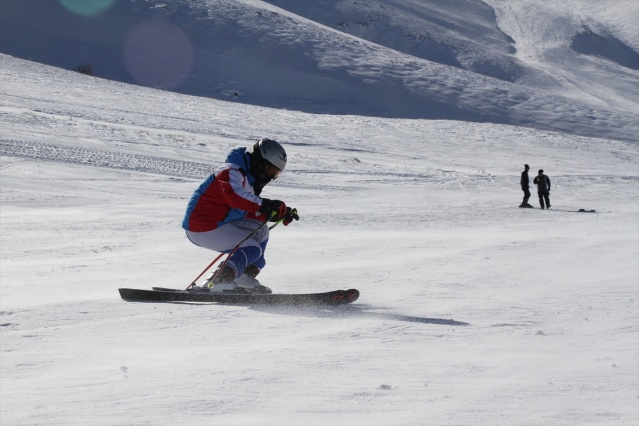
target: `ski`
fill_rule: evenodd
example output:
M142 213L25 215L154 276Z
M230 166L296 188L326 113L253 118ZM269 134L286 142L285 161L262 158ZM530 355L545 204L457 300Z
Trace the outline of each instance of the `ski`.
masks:
M151 290L124 288L120 288L119 292L122 299L127 301L146 302L197 302L226 304L267 305L319 306L324 305L343 305L351 303L357 300L359 296L359 291L355 289L329 291L331 292L313 293L278 294L224 293L207 293L173 289L157 288Z

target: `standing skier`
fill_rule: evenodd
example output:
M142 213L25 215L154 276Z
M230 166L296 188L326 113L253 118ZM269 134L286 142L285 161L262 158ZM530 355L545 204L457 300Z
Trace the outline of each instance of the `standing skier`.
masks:
M528 164L524 164L525 170L521 173L521 177L520 181L521 187L524 193L524 197L522 203L519 207L533 208L533 206L528 203L528 201L531 195L529 189L529 177L528 172L530 168Z
M538 191L539 200L541 209L544 209L544 200L547 210L551 207L549 199L549 194L551 187L551 183L549 177L545 175L543 170L539 170L538 175L534 178L533 183L537 185Z
M286 206L283 201L258 197L265 185L277 178L286 165L287 157L285 150L277 141L262 137L253 147L250 153L247 148L236 148L229 153L224 164L217 169L198 187L189 201L182 225L190 241L198 246L224 253L229 253L250 234L255 233L240 245L230 257L227 263L222 265L209 277L201 290L216 292L239 292L272 293L269 288L260 284L256 277L265 264L264 253L269 237L269 230L267 226L261 226L267 221L283 221L284 226L299 218L297 211Z

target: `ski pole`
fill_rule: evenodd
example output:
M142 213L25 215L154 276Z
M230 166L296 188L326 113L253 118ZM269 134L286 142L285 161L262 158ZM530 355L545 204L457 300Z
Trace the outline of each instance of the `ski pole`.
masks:
M187 286L186 290L188 290L193 287L196 286L196 282L217 262L224 254L225 253L221 253L200 273L192 282L192 283Z
M227 258L220 269L221 270L226 264L231 255L245 242L249 239L265 226L269 222L267 220L252 231L247 237L242 240L232 249ZM196 282L220 259L225 253L220 253L187 287L186 291L196 285ZM270 227L269 228L270 231L272 229L284 220L280 218L280 220ZM274 212L271 217L276 213Z

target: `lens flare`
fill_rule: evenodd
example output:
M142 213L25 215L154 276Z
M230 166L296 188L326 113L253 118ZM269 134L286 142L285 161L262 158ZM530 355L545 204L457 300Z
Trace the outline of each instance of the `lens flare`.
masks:
M193 48L189 39L180 28L166 21L158 20L152 20L140 24L133 29L126 38L123 51L125 66L132 77L139 83L143 85L163 89L171 89L176 87L188 76L193 64Z
M84 16L91 17L97 16L109 10L118 0L58 0L60 4L73 13Z

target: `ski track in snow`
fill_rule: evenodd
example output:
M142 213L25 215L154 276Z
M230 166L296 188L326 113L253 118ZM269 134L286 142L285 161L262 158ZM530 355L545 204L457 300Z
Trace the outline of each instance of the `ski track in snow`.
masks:
M34 161L54 162L161 175L179 178L196 179L201 179L211 173L212 168L209 164L130 153L119 151L110 151L74 146L65 146L53 143L26 141L11 139L0 139L0 156L22 158ZM373 172L347 171L343 170L338 173L343 176L364 176L368 182L377 180L386 182L399 180L418 181L429 183L433 186L442 187L458 187L465 191L467 185L488 185L496 183L496 177L490 175L473 177L451 170L436 170L431 174L392 172L385 172L382 178L372 178L379 173ZM306 175L333 175L336 171L305 169L299 169L295 172ZM333 189L339 189L353 191L361 189L361 186L349 187L342 187L332 186ZM288 182L284 186L295 188L303 186L298 183ZM321 185L325 190L331 186Z
M0 144L0 156L18 157L32 160L84 165L98 167L163 175L175 177L199 179L211 172L211 166L207 164L156 157L138 154L110 151L105 151L75 146L64 146L39 142L32 142L1 139Z

